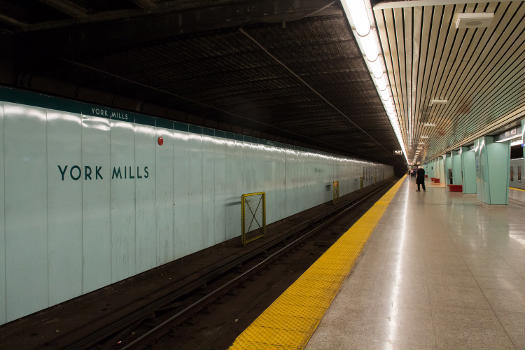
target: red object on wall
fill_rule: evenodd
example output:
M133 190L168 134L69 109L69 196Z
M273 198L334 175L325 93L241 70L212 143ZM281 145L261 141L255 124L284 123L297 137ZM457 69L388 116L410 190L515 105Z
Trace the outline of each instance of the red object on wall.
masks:
M431 181L434 183L440 183L440 179L438 178L431 178Z
M164 141L162 136L160 137L158 137L158 145L162 146Z
M449 187L449 191L452 192L462 192L462 185L458 185L450 184L447 186Z

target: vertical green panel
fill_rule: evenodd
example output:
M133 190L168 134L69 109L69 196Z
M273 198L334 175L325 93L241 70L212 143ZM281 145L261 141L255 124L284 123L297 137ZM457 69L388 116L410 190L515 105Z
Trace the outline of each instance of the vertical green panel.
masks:
M227 202L225 210L226 220L226 229L227 239L241 235L241 214L240 197L245 191L243 168L244 170L242 142L235 140L228 140L226 147L226 170L225 177L226 181L225 190L227 194Z
M189 254L189 250L188 246L189 242L192 237L188 233L194 230L188 226L189 209L188 205L189 195L189 188L188 184L190 180L189 163L189 154L187 151L187 140L190 134L180 131L173 131L174 177L173 176L174 187L173 189L174 193L174 247L175 257L178 258Z
M202 184L203 188L203 204L202 215L206 217L206 220L203 220L204 245L199 249L202 249L213 245L217 243L215 239L215 229L214 225L215 221L215 207L214 202L215 188L214 184L215 166L215 145L213 144L212 137L203 135L202 140L203 164L202 162L203 172L203 180Z
M296 169L295 165L296 161L296 154L294 150L287 150L286 155L286 165L285 169L286 183L286 206L287 204L286 216L289 216L295 213L295 208L297 200L296 197L296 178L295 173Z
M88 165L95 168L95 181L83 181L82 197L83 217L83 292L89 292L111 283L111 238L110 215L110 192L111 178L110 153L110 123L108 119L98 117L84 116L82 122L82 157L83 165ZM99 174L97 178L97 169Z
M6 297L5 293L6 289L5 280L6 252L5 229L5 224L4 207L5 203L4 182L4 139L5 141L4 128L3 103L0 103L0 324L6 323Z
M111 233L112 281L118 281L133 275L135 268L135 242L136 238L135 233L135 186L136 166L134 160L134 135L133 124L130 123L111 120L111 163L112 167L111 180Z
M47 174L48 196L48 252L49 274L49 297L51 306L82 294L82 182L95 181L95 167L90 165L83 166L81 154L82 136L81 116L56 111L48 110L47 115Z
M474 151L466 151L464 150L461 155L462 157L463 181L463 193L468 194L473 194L477 193L476 178L475 159L475 155Z
M202 191L202 184L203 178L202 169L202 144L201 135L190 134L186 145L189 159L189 167L190 175L188 184L189 192L189 207L188 226L191 233L189 236L189 253L197 251L204 245L203 222L204 219L202 210L203 206Z
M163 145L156 147L156 169L155 173L156 185L156 209L157 231L157 265L166 263L172 260L174 256L173 227L173 172L174 168L173 163L173 138L172 133L175 131L160 127L156 127L156 133L157 137L163 137L164 141Z
M6 278L7 320L9 321L41 309L47 307L49 302L48 282L47 239L47 196L46 147L46 116L43 110L37 108L5 103L4 108L5 200L6 204L5 209L6 260Z
M214 187L214 229L215 243L219 243L226 240L226 208L228 201L228 195L226 191L227 186L226 171L226 140L216 137L214 140Z
M155 178L153 174L155 167L155 147L158 147L156 137L155 127L135 124L135 157L136 179L135 184L136 212L135 216L136 238L136 265L135 272L139 273L149 269L155 267L157 263L157 242L155 212Z
M283 215L286 211L286 202L285 179L285 151L281 149L276 148L273 154L275 161L275 179L274 188L271 195L273 199L273 202L271 210L272 216L268 219L274 222L280 220Z
M510 157L510 142L503 142L501 143L492 143L487 145L487 149L489 164L488 173L489 171L490 195L491 200L490 204L508 204L509 179Z

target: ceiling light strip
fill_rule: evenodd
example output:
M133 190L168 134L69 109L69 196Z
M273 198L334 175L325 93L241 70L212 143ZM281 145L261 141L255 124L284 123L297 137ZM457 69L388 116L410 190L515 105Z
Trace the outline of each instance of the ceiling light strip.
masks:
M383 57L379 43L377 31L373 18L370 0L341 0L343 8L351 27L355 38L363 56L372 79L378 92L389 120L402 150L405 158L408 162L407 154L403 140L391 90L386 73Z

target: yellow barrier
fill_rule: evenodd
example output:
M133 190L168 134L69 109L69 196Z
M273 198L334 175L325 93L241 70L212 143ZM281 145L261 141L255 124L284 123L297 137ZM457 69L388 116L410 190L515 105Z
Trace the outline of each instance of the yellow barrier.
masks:
M332 188L332 202L335 204L339 198L340 194L339 189L339 181L333 181Z
M265 192L256 192L254 193L242 194L241 199L241 218L242 230L241 241L243 246L259 238L263 237L266 232L266 197ZM257 206L253 209L248 199L250 197L260 197L259 201L257 202ZM248 209L250 213L249 218L250 222L247 229L246 224L247 223L246 216L246 212L245 208L249 208ZM248 234L253 231L260 231L254 236L248 238ZM257 216L259 212L259 207L261 211L261 222L257 221ZM251 230L252 225L255 220L258 226L253 230Z

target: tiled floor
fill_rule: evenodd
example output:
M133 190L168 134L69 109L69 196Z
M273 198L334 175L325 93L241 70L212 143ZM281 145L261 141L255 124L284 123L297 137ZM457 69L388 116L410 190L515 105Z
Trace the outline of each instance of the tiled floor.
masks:
M307 350L322 349L520 349L525 348L525 218L523 206L488 206L480 204L474 195L446 192L444 188L428 186L427 192L415 192L414 180L407 179L392 202L370 238L357 263L307 346Z

